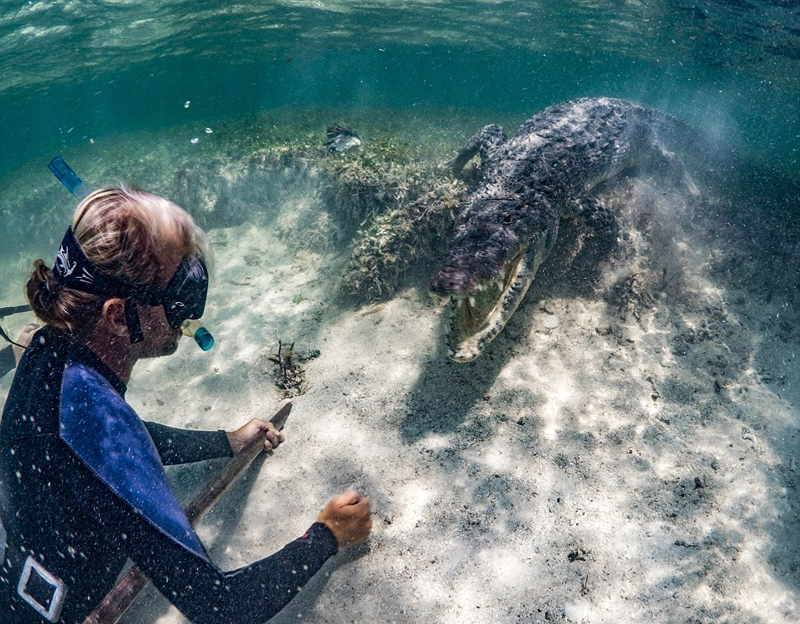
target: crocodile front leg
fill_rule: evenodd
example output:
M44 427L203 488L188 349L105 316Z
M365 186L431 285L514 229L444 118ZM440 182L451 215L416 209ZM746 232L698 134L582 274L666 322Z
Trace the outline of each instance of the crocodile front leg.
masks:
M569 201L562 216L568 218L576 218L591 231L591 235L584 243L572 264L573 269L579 273L584 279L591 279L591 275L596 275L598 264L614 247L617 241L618 227L616 218L607 206L602 202L594 197L588 195L583 197Z
M481 159L484 163L506 140L506 136L502 126L495 124L484 126L478 133L474 135L452 160L448 161L446 165L458 177L466 165L479 151Z
M572 218L576 218L598 236L605 237L612 236L616 236L617 230L616 218L607 206L601 200L589 195L574 199L567 202L566 209L562 215L563 217Z

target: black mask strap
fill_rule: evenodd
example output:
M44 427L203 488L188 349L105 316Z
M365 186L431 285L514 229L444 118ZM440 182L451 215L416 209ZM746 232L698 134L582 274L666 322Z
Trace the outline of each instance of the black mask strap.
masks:
M130 297L125 300L125 314L128 331L131 343L137 343L143 341L144 338L138 314L136 300Z

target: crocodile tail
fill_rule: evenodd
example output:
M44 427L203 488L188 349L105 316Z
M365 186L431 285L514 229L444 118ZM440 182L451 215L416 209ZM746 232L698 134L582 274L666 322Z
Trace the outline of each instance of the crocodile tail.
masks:
M691 172L701 178L705 186L710 186L725 194L733 192L760 197L770 195L783 197L788 193L797 194L800 185L768 163L749 157L737 149L736 145L684 120L659 110L643 107L642 114L649 120L654 131L654 140L658 146L675 153Z
M705 172L713 173L716 169L726 169L733 154L730 145L716 138L710 133L689 123L683 119L657 109L643 107L641 113L652 129L654 143L658 148L677 155L689 165L695 165Z

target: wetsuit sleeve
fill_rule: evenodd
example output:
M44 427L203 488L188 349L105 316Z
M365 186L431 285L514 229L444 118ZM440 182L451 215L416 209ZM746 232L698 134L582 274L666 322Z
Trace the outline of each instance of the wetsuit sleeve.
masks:
M337 550L335 537L325 525L314 523L306 534L292 542L275 554L241 569L225 573L218 570L213 564L160 533L146 522L139 520L135 529L126 541L128 555L141 569L159 591L195 624L262 624L279 612Z
M7 347L0 349L0 377L2 377L17 366L11 345Z
M152 422L143 421L146 428L155 445L163 464L167 465L188 463L223 457L231 457L233 453L225 431L195 431L175 428Z

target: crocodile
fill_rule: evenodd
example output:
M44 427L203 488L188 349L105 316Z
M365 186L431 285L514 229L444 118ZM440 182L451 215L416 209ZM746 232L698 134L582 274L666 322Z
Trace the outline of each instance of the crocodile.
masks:
M474 191L469 194L457 218L454 237L441 270L431 279L430 290L434 296L451 300L450 326L447 338L449 358L464 363L476 359L505 326L522 301L540 267L554 248L561 219L577 219L590 231L575 261L590 268L613 249L619 229L612 211L591 193L596 185L632 168L646 168L681 177L691 192L697 192L680 158L672 150L691 142L691 129L686 123L666 113L632 101L605 97L578 99L550 106L521 125L516 135L508 139L501 125L487 125L474 135L448 165L459 176L473 156L480 155L480 179Z

